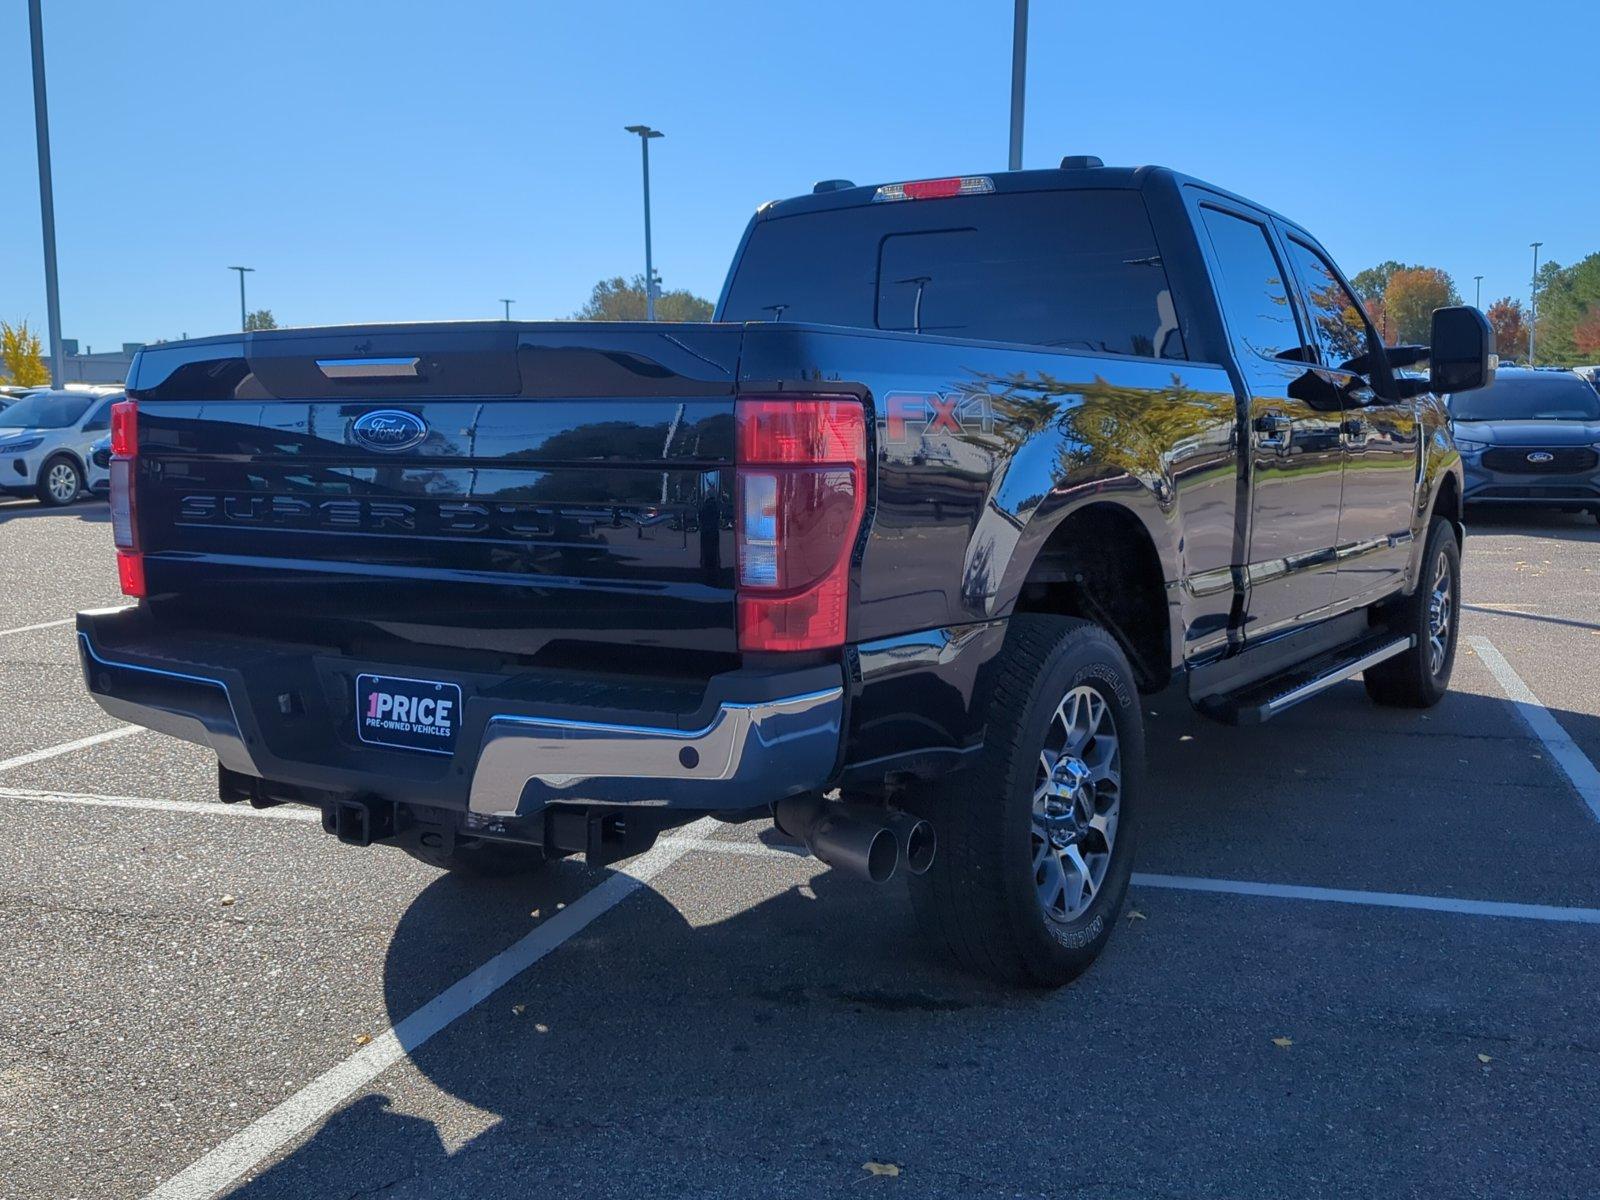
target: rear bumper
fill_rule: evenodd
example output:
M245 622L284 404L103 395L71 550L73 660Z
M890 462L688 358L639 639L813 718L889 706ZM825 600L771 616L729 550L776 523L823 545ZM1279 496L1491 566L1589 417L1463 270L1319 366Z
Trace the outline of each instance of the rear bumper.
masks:
M537 816L552 805L638 806L699 811L748 810L827 785L838 772L845 706L842 671L837 664L786 671L736 671L713 677L694 701L665 704L591 680L459 676L430 672L462 687L464 699L456 750L446 756L364 745L357 736L350 680L360 673L416 673L402 664L338 658L314 647L264 645L212 636L162 633L139 608L79 613L78 640L88 691L111 716L208 747L230 771L331 796L366 796L463 813L469 826ZM581 704L572 699L603 693L613 704Z

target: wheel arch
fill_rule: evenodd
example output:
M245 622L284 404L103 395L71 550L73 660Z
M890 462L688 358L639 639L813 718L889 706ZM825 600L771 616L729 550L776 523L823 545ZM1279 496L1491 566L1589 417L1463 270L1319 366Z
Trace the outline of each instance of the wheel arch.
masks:
M1030 612L1079 617L1105 626L1122 647L1143 691L1158 690L1170 681L1174 666L1174 622L1168 582L1178 571L1143 517L1128 505L1109 500L1094 500L1065 511L1037 531L1028 552L1015 555L1018 571L1008 584L1006 613Z

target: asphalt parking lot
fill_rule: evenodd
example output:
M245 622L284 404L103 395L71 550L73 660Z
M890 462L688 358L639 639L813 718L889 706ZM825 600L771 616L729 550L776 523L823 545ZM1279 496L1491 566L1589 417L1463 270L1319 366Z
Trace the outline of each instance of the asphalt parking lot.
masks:
M1165 699L1151 702L1151 790L1135 882L1117 937L1089 976L1055 994L1010 993L962 976L921 949L900 884L876 890L761 842L758 827L693 826L615 872L562 863L533 881L465 884L395 853L342 847L301 812L217 806L212 761L198 748L116 726L83 695L68 622L76 608L118 602L103 503L46 512L30 502L0 502L0 809L6 828L0 877L0 1194L8 1197L865 1196L1576 1196L1600 1194L1600 585L1600 529L1590 516L1475 514L1466 552L1464 640L1451 696L1427 715L1375 708L1353 682L1259 730L1212 726Z

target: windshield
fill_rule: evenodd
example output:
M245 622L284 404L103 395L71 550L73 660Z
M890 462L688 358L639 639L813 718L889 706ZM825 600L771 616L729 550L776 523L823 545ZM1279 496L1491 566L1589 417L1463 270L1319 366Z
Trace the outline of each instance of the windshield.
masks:
M1502 375L1488 388L1451 397L1450 406L1456 420L1564 420L1587 421L1600 420L1600 394L1584 380L1571 373L1551 373L1539 375Z
M44 393L31 396L0 412L0 428L37 428L54 429L72 426L80 420L97 397L87 394Z

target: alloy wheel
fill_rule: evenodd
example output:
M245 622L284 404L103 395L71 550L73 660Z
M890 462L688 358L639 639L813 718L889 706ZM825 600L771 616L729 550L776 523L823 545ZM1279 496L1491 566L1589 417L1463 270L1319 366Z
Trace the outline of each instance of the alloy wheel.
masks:
M1108 701L1092 686L1076 686L1056 706L1040 755L1033 798L1030 834L1034 880L1040 905L1050 919L1067 923L1077 918L1093 901L1105 879L1115 841L1122 786L1122 762L1114 719Z
M56 503L65 504L76 498L79 490L79 481L76 470L69 464L64 462L56 462L49 470L46 480L46 488L51 497Z
M1447 554L1442 549L1437 556L1428 602L1429 671L1436 679L1443 671L1450 642L1454 612L1453 579Z

